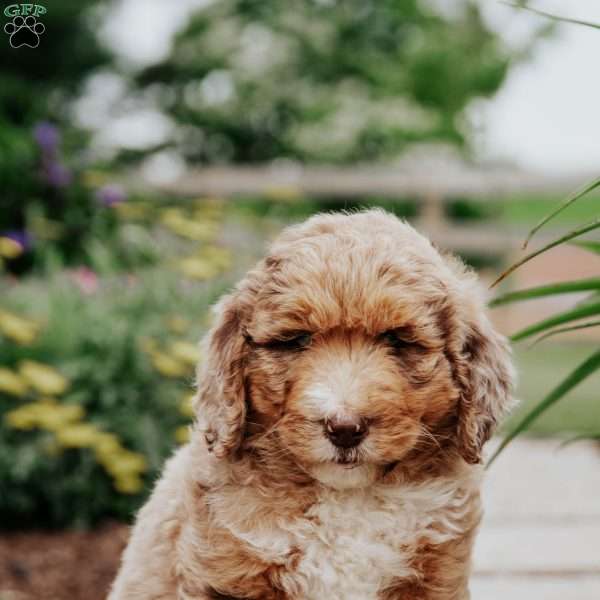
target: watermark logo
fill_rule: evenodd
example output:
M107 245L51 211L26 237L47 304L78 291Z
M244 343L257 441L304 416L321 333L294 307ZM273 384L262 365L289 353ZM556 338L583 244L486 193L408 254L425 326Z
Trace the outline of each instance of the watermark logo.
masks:
M40 42L40 36L45 32L45 25L37 19L48 11L43 5L24 3L22 4L11 4L4 9L4 16L13 19L4 25L4 32L9 35L9 42L12 48L18 48L25 46L32 48L38 47Z

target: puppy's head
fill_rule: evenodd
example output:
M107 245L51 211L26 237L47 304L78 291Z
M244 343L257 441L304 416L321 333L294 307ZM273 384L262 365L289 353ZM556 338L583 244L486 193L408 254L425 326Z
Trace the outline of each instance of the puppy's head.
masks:
M457 259L441 256L426 239L405 223L379 210L347 215L318 215L302 225L286 229L273 245L268 256L217 307L217 322L207 338L207 360L199 374L198 415L209 448L217 457L232 457L257 450L288 458L317 480L338 487L366 486L399 462L453 455L473 464L481 460L481 448L510 404L512 372L507 342L491 328L473 275Z

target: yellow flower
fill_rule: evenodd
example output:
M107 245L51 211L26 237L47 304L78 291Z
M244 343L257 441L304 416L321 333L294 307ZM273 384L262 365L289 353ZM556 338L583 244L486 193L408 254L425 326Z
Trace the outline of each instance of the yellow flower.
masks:
M28 387L27 382L17 374L9 369L0 366L0 392L4 392L16 396L21 397L26 394Z
M124 449L113 454L103 462L104 467L112 476L117 477L132 475L136 475L147 470L147 463L146 458L141 454Z
M176 429L174 433L174 437L177 443L184 444L188 442L190 438L190 430L189 426L181 426Z
M85 416L85 409L77 404L67 404L60 407L58 413L59 419L55 426L54 424L55 430L60 429L66 425L70 425L79 421ZM41 421L40 425L46 429L52 430L52 423L49 422L45 424Z
M29 360L24 360L19 365L19 370L22 377L34 388L42 394L55 395L59 395L65 392L69 386L68 380L61 374L50 366L37 362Z
M29 345L36 339L39 329L39 325L32 321L23 318L7 311L0 311L0 331L7 337L22 345Z
M37 427L55 432L64 430L70 428L83 417L84 411L82 407L78 405L60 405L52 398L43 398L38 401L25 404L14 410L9 412L5 416L5 421L11 428L29 430Z
M140 346L143 352L150 354L158 350L158 342L152 338L144 337L140 339Z
M271 186L265 189L264 192L265 196L272 199L287 202L294 201L302 197L301 189L290 185L281 185L279 186Z
M37 417L34 411L30 409L30 405L23 405L17 409L7 412L4 416L4 420L7 426L14 429L23 430L29 430L34 429L37 425Z
M176 359L194 366L200 361L200 351L197 345L186 341L173 341L169 346L169 351Z
M114 480L114 486L117 491L124 494L135 494L139 492L143 489L143 482L138 476L134 475L126 475L128 476L119 477Z
M145 218L148 214L150 210L150 207L148 203L140 202L123 202L116 204L112 207L119 217L129 220L140 220Z
M104 464L105 461L110 462L113 456L124 450L117 436L113 434L104 432L98 432L93 443L94 452L98 461Z
M181 414L187 417L193 417L194 415L193 402L196 394L188 394L179 402L179 409Z
M23 247L16 241L8 237L0 236L0 256L8 259L12 259L16 258L21 255L23 251Z
M189 329L190 325L189 321L178 315L167 317L166 322L167 326L172 332L177 334L181 334L185 332Z
M192 256L181 260L178 265L179 270L187 277L193 279L204 280L209 279L218 275L219 271L217 266L204 258Z
M211 263L224 270L229 268L231 265L231 253L229 249L211 245L203 248L199 254L199 256L205 259Z
M97 438L99 431L95 425L88 423L81 423L79 424L75 424L59 429L56 433L57 441L61 446L69 448L76 448L93 447Z
M91 187L99 187L107 183L111 178L107 173L101 171L95 170L88 170L83 173L82 178L84 185Z
M83 407L76 405L62 405L45 403L41 400L37 416L38 426L44 429L55 432L71 425L81 420L85 413Z
M179 209L175 208L170 208L163 211L160 218L160 222L167 228L178 235L194 241L208 241L214 239L218 233L218 224L208 221L199 221L193 220Z
M191 201L191 205L196 207L197 209L205 211L214 211L222 214L223 209L225 204L226 204L227 200L221 197L211 196L201 197L195 199Z
M176 378L183 377L189 373L189 369L187 365L176 359L163 353L157 352L153 353L151 358L154 368L161 374L167 377Z

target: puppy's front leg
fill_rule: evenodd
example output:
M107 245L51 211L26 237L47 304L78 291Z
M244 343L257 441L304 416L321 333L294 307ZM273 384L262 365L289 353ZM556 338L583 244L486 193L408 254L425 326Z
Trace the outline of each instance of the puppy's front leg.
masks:
M416 578L410 581L400 580L380 592L378 600L469 600L470 596L468 586L470 572L471 552L474 539L475 527L462 537L443 544L435 545L423 545L415 561L415 568L418 574Z

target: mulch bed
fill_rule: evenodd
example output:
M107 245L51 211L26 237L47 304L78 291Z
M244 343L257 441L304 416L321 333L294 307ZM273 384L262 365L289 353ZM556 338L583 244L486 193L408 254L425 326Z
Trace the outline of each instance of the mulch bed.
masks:
M30 532L0 533L0 600L105 600L110 585L118 569L121 553L127 541L129 530L128 526L118 523L108 523L92 531Z

